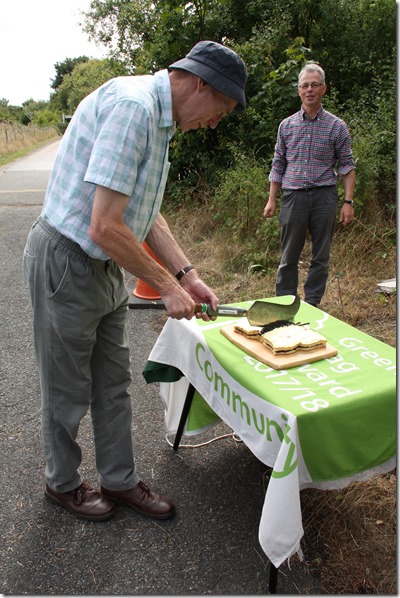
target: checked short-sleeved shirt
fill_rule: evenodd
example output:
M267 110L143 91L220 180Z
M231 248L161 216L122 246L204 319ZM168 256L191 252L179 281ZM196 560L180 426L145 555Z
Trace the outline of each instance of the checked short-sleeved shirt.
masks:
M172 99L168 71L164 70L151 75L118 77L109 81L87 96L79 105L60 144L50 177L43 208L42 216L63 235L78 243L87 254L94 258L106 260L109 256L88 236L93 202L96 185L100 185L130 196L124 215L124 221L139 241L143 241L151 228L160 209L169 169L168 152L170 140L175 130L172 114Z
M309 119L303 109L282 121L279 126L272 166L268 181L281 183L282 189L300 189L310 187L336 185L338 176L346 174L356 167L352 154L350 133L345 122L321 107L314 119Z

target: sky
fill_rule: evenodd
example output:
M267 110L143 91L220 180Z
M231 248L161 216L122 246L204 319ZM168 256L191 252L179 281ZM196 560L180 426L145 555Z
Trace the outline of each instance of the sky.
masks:
M10 105L20 106L25 101L29 99L49 101L51 91L51 81L56 75L54 65L58 62L62 62L67 58L73 58L83 55L93 58L104 58L106 54L104 47L96 46L95 42L91 42L78 24L83 21L80 11L89 9L90 0L2 0L0 15L0 99L7 99Z

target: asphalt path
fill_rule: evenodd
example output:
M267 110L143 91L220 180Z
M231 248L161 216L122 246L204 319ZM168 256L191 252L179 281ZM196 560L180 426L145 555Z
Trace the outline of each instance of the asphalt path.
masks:
M266 467L256 459L243 443L237 443L230 437L199 448L181 448L175 453L167 442L165 436L162 404L157 384L146 385L142 373L149 354L165 322L165 313L156 309L130 309L127 316L131 350L133 380L130 388L134 415L132 429L137 468L143 480L153 488L173 498L177 508L177 516L165 522L151 521L122 506L113 520L99 523L78 520L64 510L45 501L43 497L44 482L40 435L40 390L33 349L30 303L21 268L23 251L30 227L40 213L58 141L0 169L0 312L1 320L0 353L1 448L0 457L0 532L1 536L0 593L8 595L255 595L268 593L269 562L258 543L258 529L266 486ZM305 565L294 560L290 569L284 564L279 575L278 594L319 594L318 581L308 575ZM98 488L89 415L84 417L79 434L79 441L83 450L82 474L88 483ZM193 442L203 442L231 431L221 424ZM127 287L135 287L135 279L127 275Z

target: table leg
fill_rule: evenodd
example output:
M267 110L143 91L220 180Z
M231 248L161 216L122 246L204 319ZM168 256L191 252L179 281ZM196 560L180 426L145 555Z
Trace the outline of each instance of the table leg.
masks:
M182 412L177 431L174 442L173 449L176 451L179 447L180 442L193 399L195 391L194 387L190 382L189 384ZM269 594L276 594L277 583L278 575L278 569L270 562L269 587Z
M269 585L269 593L272 594L276 594L277 583L278 575L278 568L276 568L271 562L270 564Z
M189 385L186 396L185 401L182 412L177 431L174 442L173 449L176 451L179 447L180 442L183 432L184 428L190 409L194 395L195 391L194 387L190 382Z

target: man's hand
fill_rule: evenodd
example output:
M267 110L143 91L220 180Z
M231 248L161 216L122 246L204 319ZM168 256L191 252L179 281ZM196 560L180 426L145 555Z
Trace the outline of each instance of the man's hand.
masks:
M176 319L181 319L185 318L189 320L194 316L198 319L202 319L205 321L215 320L216 316L209 317L207 313L195 312L194 303L205 303L210 304L215 310L219 300L209 287L200 279L194 269L183 277L185 281L182 279L179 287L165 293L160 292L161 298L165 305L169 317Z
M263 212L264 218L270 218L274 215L276 207L276 200L270 197L265 207Z
M354 208L349 204L343 204L343 205L340 212L339 222L343 224L343 226L347 226L348 225L353 221L354 217Z
M216 309L219 301L217 296L213 292L198 275L194 269L189 272L181 279L180 283L182 287L192 298L197 303L204 303L211 304L212 308ZM202 318L204 321L215 320L216 316L210 317L206 314L195 313L197 319Z
M175 288L171 291L166 293L160 292L161 298L165 306L168 317L179 320L185 318L189 320L195 315L194 300L181 288Z
M279 191L281 187L281 183L274 181L273 180L270 184L268 201L264 208L263 214L264 218L270 218L274 215L276 208L276 201Z

